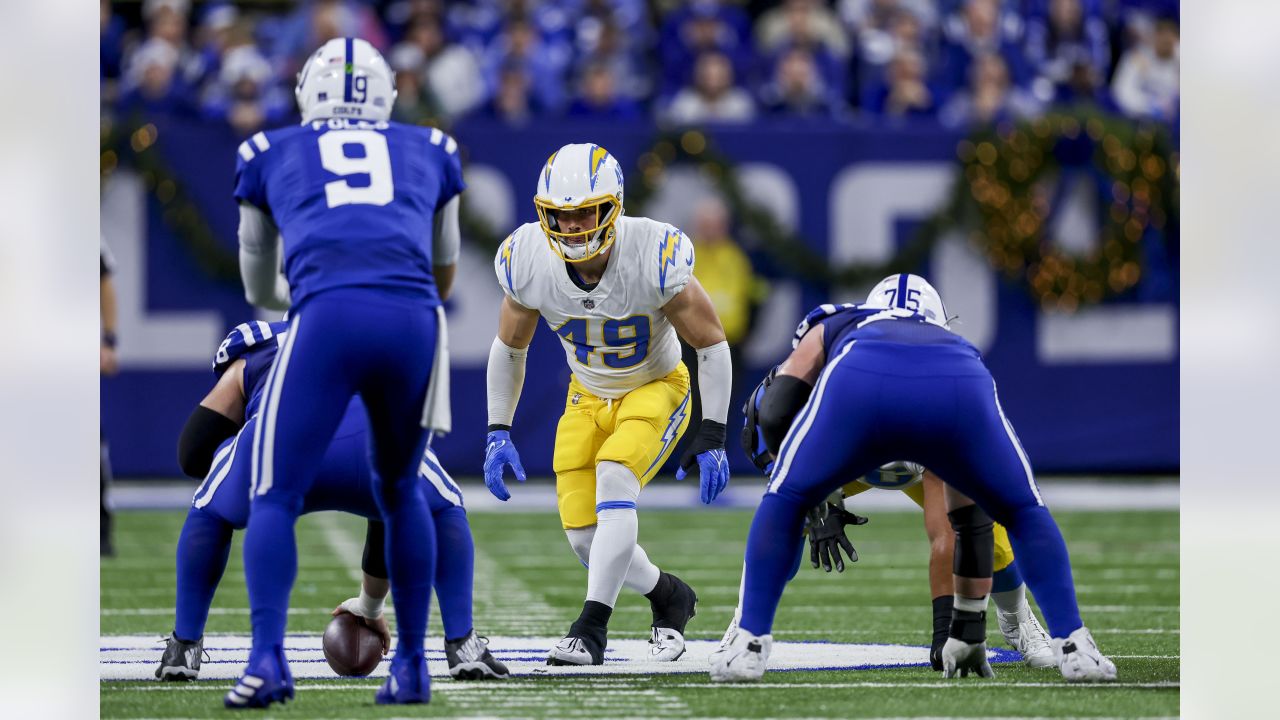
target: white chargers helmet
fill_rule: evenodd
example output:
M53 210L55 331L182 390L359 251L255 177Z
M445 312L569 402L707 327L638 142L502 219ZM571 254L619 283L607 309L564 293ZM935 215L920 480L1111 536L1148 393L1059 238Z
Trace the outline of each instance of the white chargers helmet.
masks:
M329 40L310 56L299 72L295 94L304 123L319 119L342 117L375 121L385 121L389 118L396 94L392 71L382 55L369 43L363 39L347 37Z
M883 465L879 468L865 475L860 482L875 488L897 490L904 490L921 482L923 477L924 467L916 463L904 461L898 461Z
M623 175L620 164L607 150L596 144L583 143L565 145L550 156L538 177L534 201L541 226L553 250L566 262L582 262L598 255L609 247L616 237L615 222L623 213ZM584 230L570 232L563 229L558 221L558 212L596 208L595 226Z
M935 288L922 277L912 274L896 274L884 278L869 293L863 306L871 308L902 308L923 316L927 321L949 329L949 318L939 294Z

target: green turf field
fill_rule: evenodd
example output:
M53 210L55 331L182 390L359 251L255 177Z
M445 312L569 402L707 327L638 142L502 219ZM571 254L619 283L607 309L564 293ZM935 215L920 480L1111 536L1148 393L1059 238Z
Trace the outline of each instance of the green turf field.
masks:
M398 717L840 717L1155 717L1179 714L1179 544L1177 512L1066 512L1057 514L1072 555L1083 616L1105 653L1117 661L1121 683L1109 686L1067 686L1057 672L996 664L997 679L944 681L929 669L770 672L759 686L712 685L702 667L697 674L514 679L482 684L436 680L429 706L385 708L372 704L377 680L299 680L297 700L262 716L303 718ZM932 621L926 572L927 546L918 512L874 514L869 525L849 531L862 559L841 576L803 569L784 595L774 632L776 640L826 640L852 643L927 644ZM560 636L577 614L585 588L585 573L570 550L551 509L545 513L471 513L476 542L475 618L478 631L493 636ZM641 511L641 541L655 563L687 580L700 595L699 613L687 629L690 639L718 639L733 613L749 514L745 511ZM174 594L173 550L184 512L132 512L119 515L116 558L102 560L101 572L101 635L165 635L171 629ZM293 595L289 632L322 632L333 605L355 593L364 521L344 515L305 516L299 524L301 567ZM142 681L102 682L101 713L104 718L226 717L221 698L232 683L222 680L173 685ZM238 541L207 627L210 634L246 634L250 628ZM648 601L624 590L611 624L610 639L648 638ZM997 646L1002 640L992 617L988 642ZM433 620L430 643L439 644L439 624Z

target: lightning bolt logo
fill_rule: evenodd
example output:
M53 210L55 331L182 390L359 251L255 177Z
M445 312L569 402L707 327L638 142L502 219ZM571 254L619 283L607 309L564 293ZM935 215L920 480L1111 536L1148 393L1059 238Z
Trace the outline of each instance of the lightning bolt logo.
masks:
M608 156L608 152L604 148L594 144L591 149L590 158L590 188L594 190L598 177L598 174L603 162Z
M682 234L673 228L668 230L664 238L660 258L659 276L660 284L660 291L665 293L665 284L667 269L676 265L676 254L681 244Z
M500 264L504 267L509 290L514 293L512 281L512 271L511 258L514 241L514 235L508 237L502 248L501 253Z
M552 153L548 159L544 171L544 184L545 192L549 193L550 189L550 178L552 169L552 165L558 152L559 151Z
M685 397L669 418L669 422L661 438L662 442L662 447L654 460L644 474L647 475L659 461L663 459L667 450L674 441L680 428L683 424L687 415L687 410L691 394L686 393Z

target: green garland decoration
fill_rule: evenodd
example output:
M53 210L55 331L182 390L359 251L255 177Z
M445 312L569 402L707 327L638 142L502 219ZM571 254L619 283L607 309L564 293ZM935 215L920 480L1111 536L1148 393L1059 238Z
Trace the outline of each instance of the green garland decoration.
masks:
M160 134L155 125L136 115L122 124L103 117L100 132L100 177L103 184L121 166L131 167L139 173L147 190L161 204L163 220L184 245L201 270L215 281L238 287L241 283L237 254L222 243L211 229L202 211L187 192L183 183L165 163L157 147Z

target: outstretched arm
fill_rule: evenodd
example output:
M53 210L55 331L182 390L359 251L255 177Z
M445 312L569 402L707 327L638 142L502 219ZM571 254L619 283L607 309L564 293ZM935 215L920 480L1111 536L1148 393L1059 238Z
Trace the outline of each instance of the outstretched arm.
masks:
M441 300L447 300L450 295L456 273L456 266L460 250L460 235L459 216L460 196L454 196L435 214L435 226L433 236L433 275Z
M242 359L236 359L226 370L215 385L189 416L181 432L178 445L178 461L183 472L190 477L200 479L207 475L218 447L228 438L234 435L243 424L245 401L243 386L243 372L246 362Z
M732 369L729 348L723 328L709 297L696 278L692 276L687 286L661 308L680 336L696 350L698 358L698 374L703 420L692 443L681 460L681 471L676 474L679 480L695 463L700 467L702 502L709 503L726 487L729 477L727 461L724 455L727 416L732 386Z
M506 465L511 466L517 480L524 482L526 476L509 433L523 385L527 350L535 330L539 313L521 306L509 297L504 297L500 312L498 334L491 348L487 372L488 426L484 472L486 485L494 496L505 501L511 497L502 479Z

